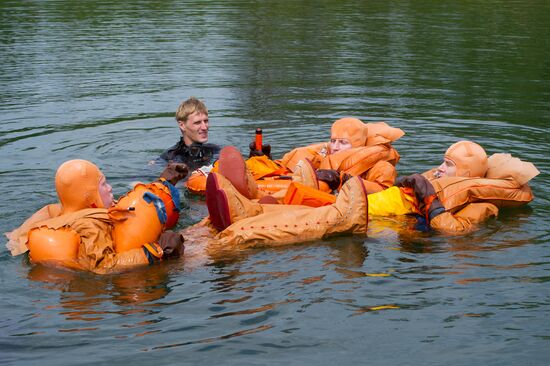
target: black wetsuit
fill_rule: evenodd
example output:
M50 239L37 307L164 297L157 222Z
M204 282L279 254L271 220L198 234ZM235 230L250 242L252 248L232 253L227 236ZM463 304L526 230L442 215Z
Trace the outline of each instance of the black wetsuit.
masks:
M200 143L194 143L188 147L184 142L182 137L177 144L163 152L160 156L161 159L171 162L176 162L185 163L191 171L206 165L209 165L215 161L218 157L220 149L218 145L207 143L202 144Z

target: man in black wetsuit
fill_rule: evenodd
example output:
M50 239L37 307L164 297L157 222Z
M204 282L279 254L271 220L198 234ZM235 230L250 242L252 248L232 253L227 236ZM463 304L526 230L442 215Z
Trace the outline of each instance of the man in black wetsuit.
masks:
M203 102L194 97L192 97L181 103L176 113L176 120L180 129L182 136L177 144L163 152L160 157L166 161L173 162L185 163L191 171L204 166L209 165L217 158L220 148L218 145L207 143L208 139L209 120L208 119L208 110Z

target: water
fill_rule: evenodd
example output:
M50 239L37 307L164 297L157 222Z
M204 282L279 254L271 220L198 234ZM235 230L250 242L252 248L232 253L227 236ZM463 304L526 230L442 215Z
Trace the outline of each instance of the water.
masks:
M483 145L489 153L508 152L536 164L541 172L530 184L537 198L527 207L502 211L498 218L482 225L479 231L460 237L414 233L404 229L410 221L372 223L370 238L338 237L305 245L253 251L230 260L191 270L174 261L121 276L101 276L61 272L34 266L0 248L1 277L0 363L10 365L73 365L131 363L280 364L416 364L484 365L546 364L548 357L550 296L548 290L549 272L548 126L550 122L549 5L546 1L423 2L323 1L210 1L136 1L131 4L107 1L1 1L0 5L0 183L4 190L0 206L0 231L13 229L38 208L54 200L53 176L57 165L70 158L86 158L99 164L113 185L116 196L125 193L132 181L155 179L162 167L146 164L178 140L174 112L181 101L192 95L205 100L210 111L210 141L222 145L235 144L244 152L256 127L262 127L276 157L293 147L326 140L333 120L350 114L366 121L384 120L408 133L394 144L403 157L397 168L404 175L435 166L448 145L460 139L471 139ZM181 228L197 221L207 213L202 199L188 196Z

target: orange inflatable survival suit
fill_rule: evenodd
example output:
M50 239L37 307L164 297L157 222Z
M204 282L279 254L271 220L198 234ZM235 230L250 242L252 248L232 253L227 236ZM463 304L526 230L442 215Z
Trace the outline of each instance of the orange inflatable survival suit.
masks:
M395 166L401 157L391 145L392 142L402 137L405 133L400 129L392 127L383 122L363 123L360 119L347 117L335 121L331 128L331 143L314 144L303 148L294 149L283 157L282 164L288 169L294 172L301 161L309 161L314 170L321 169L336 170L342 175L361 176L363 180L368 193L374 193L392 186L396 176ZM343 140L350 142L343 150L337 143ZM337 147L337 151L332 150L333 145ZM322 186L318 187L323 190Z
M445 161L442 165L423 174L404 177L409 184L402 183L400 187L393 187L385 191L369 196L369 205L371 214L385 216L406 213L418 213L424 216L431 227L439 231L456 234L471 231L480 223L498 214L499 208L523 205L530 202L534 197L527 182L540 173L532 163L524 162L507 154L497 153L488 158L484 149L479 145L470 141L459 141L451 146L445 153Z
M319 239L336 234L345 233L366 234L368 219L368 205L367 196L364 186L359 178L355 177L347 181L333 204L316 208L304 206L289 206L277 204L262 204L248 200L237 191L226 178L216 172L208 176L207 189L207 204L211 224L221 232L213 239L208 241L207 252L213 257L229 253L235 253L249 248L267 246L279 246Z
M540 173L533 164L513 157L509 154L499 153L494 154L488 158L483 148L477 144L469 141L459 141L451 146L445 153L445 158L453 163L456 168L455 176L440 176L441 168L435 169L423 174L429 179L435 190L437 196L446 211L434 217L430 223L431 227L438 230L448 232L462 232L469 231L477 224L489 217L498 215L499 208L523 205L532 201L534 197L528 183L533 178Z
M112 194L108 185L108 192L100 187L105 187L105 177L95 165L85 160L72 160L62 164L57 170L55 182L60 203L46 206L27 219L20 227L6 234L9 240L7 246L14 256L28 251L32 262L50 264L100 273L120 271L140 265L149 264L163 257L163 250L156 241L164 229L167 218L166 208L162 200L156 196L143 184L137 185L135 189L120 200L119 204L112 206ZM131 206L123 204L131 201ZM152 224L144 225L144 220Z

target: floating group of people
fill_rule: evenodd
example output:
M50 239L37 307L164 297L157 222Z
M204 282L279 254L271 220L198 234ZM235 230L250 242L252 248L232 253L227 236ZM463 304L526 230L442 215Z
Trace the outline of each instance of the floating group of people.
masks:
M182 136L179 142L160 156L169 162L158 180L148 184L138 184L117 202L113 200L112 189L97 166L87 160L71 160L62 164L56 172L55 182L59 203L49 205L36 212L18 228L8 233L8 248L13 256L28 252L31 261L99 273L120 272L137 266L151 264L170 257L187 257L214 258L221 253L225 255L252 248L277 246L316 240L337 234L366 234L370 217L414 215L428 228L447 233L464 233L472 230L480 223L498 214L499 208L526 204L534 198L528 182L539 173L534 165L501 152L488 156L482 146L470 141L458 141L446 150L441 165L426 172L398 178L395 166L401 157L391 143L403 136L404 132L383 122L365 123L356 118L342 118L332 124L330 141L293 149L278 160L271 159L271 147L257 141L250 144L249 157L246 161L235 147L229 146L222 148L208 143L208 111L203 102L191 97L179 106L176 117ZM209 216L198 223L177 232L172 231L179 217L179 193L175 185L189 174L193 170L186 184L189 190L205 193Z

